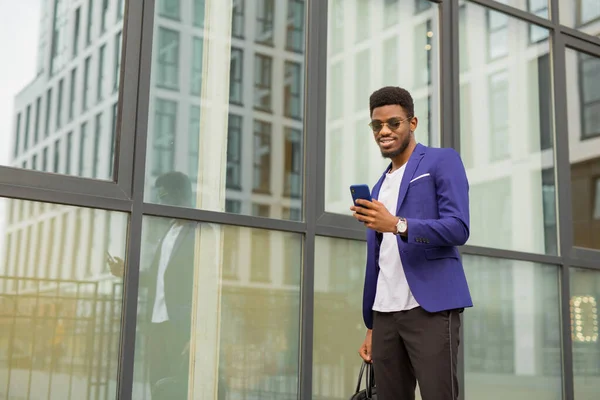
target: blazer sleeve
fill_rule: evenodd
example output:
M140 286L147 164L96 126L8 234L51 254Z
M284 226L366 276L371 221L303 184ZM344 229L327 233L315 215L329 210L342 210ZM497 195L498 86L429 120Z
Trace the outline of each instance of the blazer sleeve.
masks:
M414 245L433 246L460 246L466 243L470 234L469 209L469 185L464 166L458 153L453 149L442 149L439 160L436 164L434 179L436 185L439 219L421 219L407 218L408 232L407 242Z

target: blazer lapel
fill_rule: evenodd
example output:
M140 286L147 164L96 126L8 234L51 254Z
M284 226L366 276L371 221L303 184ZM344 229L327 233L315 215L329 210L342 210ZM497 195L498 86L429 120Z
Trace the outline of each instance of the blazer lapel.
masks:
M174 244L168 260L167 265L169 265L175 254L185 238L189 232L191 228L191 223L184 223L178 235Z
M397 206L396 215L399 213L402 204L406 196L409 184L415 173L420 162L422 158L425 153L425 146L418 144L417 145L410 157L408 162L401 182Z

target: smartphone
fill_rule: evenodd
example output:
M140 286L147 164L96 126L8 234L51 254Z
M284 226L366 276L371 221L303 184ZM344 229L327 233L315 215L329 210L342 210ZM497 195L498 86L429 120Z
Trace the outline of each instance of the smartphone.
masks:
M368 201L372 201L371 193L368 185L364 184L358 184L354 185L351 185L350 188L351 193L354 204L357 205L356 202L359 199L367 200Z
M112 256L108 251L105 251L107 259L112 263L115 263L115 259Z

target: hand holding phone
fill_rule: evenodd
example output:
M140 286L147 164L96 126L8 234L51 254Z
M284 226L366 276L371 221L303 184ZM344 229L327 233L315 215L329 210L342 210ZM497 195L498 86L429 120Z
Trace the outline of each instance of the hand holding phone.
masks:
M355 185L351 185L350 188L352 198L355 206L360 206L355 202L360 199L365 200L371 202L372 200L371 193L368 185L364 184L357 184Z

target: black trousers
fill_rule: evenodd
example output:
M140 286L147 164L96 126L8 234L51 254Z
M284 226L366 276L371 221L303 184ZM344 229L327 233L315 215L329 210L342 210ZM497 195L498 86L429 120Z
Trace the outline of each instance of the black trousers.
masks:
M460 319L459 310L444 311L437 313L430 313L419 307L407 311L384 313L374 311L374 322L372 334L372 356L379 400L414 400L417 380L420 389L422 400L458 400L457 359L459 341Z

